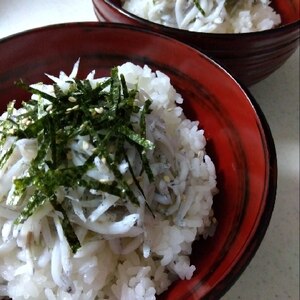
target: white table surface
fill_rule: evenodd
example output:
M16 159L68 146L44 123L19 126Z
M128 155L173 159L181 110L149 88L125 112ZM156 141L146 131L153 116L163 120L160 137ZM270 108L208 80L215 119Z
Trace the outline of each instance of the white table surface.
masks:
M266 236L252 261L236 283L226 294L222 299L227 300L241 299L246 300L270 300L274 299L283 300L290 299L299 300L299 49L285 64L268 78L250 88L253 95L261 107L268 121L272 131L277 151L279 174L277 196L274 212ZM0 0L0 38L28 29L56 23L79 21L96 21L91 0Z

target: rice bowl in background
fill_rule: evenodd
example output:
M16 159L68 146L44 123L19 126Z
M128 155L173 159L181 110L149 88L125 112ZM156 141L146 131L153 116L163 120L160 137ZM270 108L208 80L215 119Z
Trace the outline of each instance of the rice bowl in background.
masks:
M21 78L26 82L38 82L44 80L43 73L56 74L61 70L69 70L78 57L81 57L81 67L78 74L85 77L93 68L101 76L107 76L111 68L129 61L141 65L147 64L152 70L160 70L169 76L172 83L185 100L182 107L188 118L200 121L199 127L204 129L207 142L207 151L215 163L219 190L214 206L215 216L218 221L218 227L213 237L195 242L192 249L191 262L196 268L193 277L189 280L175 282L159 299L167 299L220 297L234 282L253 256L265 233L272 213L276 191L276 156L272 137L267 124L259 108L251 96L229 75L222 68L199 52L175 40L125 25L84 23L52 26L30 31L2 40L0 44L0 55L3 61L0 71L1 84L0 88L3 98L1 109L5 111L7 102L13 99L25 100L26 94L13 87L13 82ZM76 43L76 37L81 34L81 44ZM175 45L178 50L175 56L171 54ZM156 44L161 43L162 49L157 51ZM192 68L192 62L197 64L199 68Z
M190 31L212 33L242 33L268 30L277 27L281 22L281 17L269 6L270 2L265 0L255 1L226 1L222 0L208 1L170 1L166 0L157 2L129 0L124 0L122 7L129 12L147 20L166 26L177 28Z
M255 84L268 76L281 66L295 51L299 44L299 0L290 0L286 1L276 0L271 1L271 6L281 18L281 24L274 28L257 32L236 33L222 33L194 32L166 26L149 21L129 12L122 7L122 0L93 0L94 10L99 21L104 22L115 22L134 25L162 34L169 36L194 47L215 60L227 69L235 78L248 86Z

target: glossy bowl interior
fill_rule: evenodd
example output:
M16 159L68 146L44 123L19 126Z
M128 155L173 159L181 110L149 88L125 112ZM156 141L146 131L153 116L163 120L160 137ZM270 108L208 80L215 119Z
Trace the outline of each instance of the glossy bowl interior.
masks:
M80 76L85 76L95 68L97 76L109 75L110 68L128 61L142 65L147 64L153 69L165 72L171 79L173 85L182 94L185 101L183 106L185 114L191 119L200 121L200 127L204 128L207 141L207 151L215 163L219 192L214 202L215 215L219 223L214 237L194 242L192 262L198 267L191 281L177 281L158 299L216 299L226 292L239 276L255 253L267 229L272 212L276 194L277 172L276 156L273 140L267 123L261 111L252 96L246 91L225 71L217 64L194 49L173 39L130 26L97 22L85 23L61 24L33 30L0 40L0 95L0 112L4 111L9 100L15 99L19 102L26 99L27 95L13 84L21 77L26 83L49 82L44 73L57 75L60 70L70 72L75 61L81 57Z
M143 19L122 9L120 0L93 0L94 9L96 15L100 21L117 22L138 26L149 29L155 32L167 35L186 43L196 48L219 62L237 78L247 85L251 85L265 78L281 66L293 53L297 49L299 42L299 0L273 0L272 4L275 9L282 17L282 25L278 28L261 32L237 34L220 34L198 33L176 29L157 24Z

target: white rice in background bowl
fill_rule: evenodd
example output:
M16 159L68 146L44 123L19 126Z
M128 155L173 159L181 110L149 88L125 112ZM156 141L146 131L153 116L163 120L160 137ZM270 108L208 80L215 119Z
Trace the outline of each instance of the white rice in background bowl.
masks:
M270 5L271 1L267 0L174 0L122 0L122 4L124 9L144 19L167 26L196 32L217 33L243 33L267 30L278 26L281 22L280 15L276 13Z
M145 106L146 100L151 99L151 112L146 117L146 135L148 140L155 145L154 149L147 151L147 157L155 179L151 183L144 171L138 178L144 197L136 187L130 175L129 164L134 167L136 173L141 171L140 158L135 148L128 142L125 146L129 161L122 161L117 167L138 199L138 206L109 193L78 187L71 189L60 187L55 191L58 201L67 206L67 215L82 246L74 254L71 250L62 227L63 216L47 202L21 224L15 226L14 222L19 216L23 205L11 205L16 179L26 177L31 163L37 155L38 141L33 139L16 139L13 135L0 144L1 159L14 143L13 153L0 169L0 297L8 296L14 299L70 299L74 300L103 299L131 300L136 299L154 299L168 288L173 281L179 279L191 279L196 267L190 264L190 257L193 242L201 236L212 235L217 224L212 211L213 198L217 191L215 166L205 151L206 142L203 130L198 128L199 122L186 119L180 105L183 101L182 97L177 93L166 75L158 71L154 72L147 66L141 67L128 62L118 67L119 74L124 74L128 88L137 88L138 92L136 102L139 107ZM68 144L68 164L72 166L82 166L93 151L93 145L87 136L75 136ZM94 160L94 167L87 172L86 177L101 181L114 181L114 176L103 159L97 156ZM77 74L78 63L76 63L72 72L69 76L61 72L59 78L48 76L67 93ZM33 95L32 99L41 105L41 116L52 111L47 99ZM54 96L53 85L35 84L34 88ZM106 80L94 78L95 71L86 76L92 88L96 88L97 84ZM24 108L12 110L11 119L24 112ZM140 116L138 113L131 116L134 125ZM7 119L9 113L4 113L0 118L0 122ZM27 202L29 196L25 195L23 201ZM76 99L69 98L70 103Z

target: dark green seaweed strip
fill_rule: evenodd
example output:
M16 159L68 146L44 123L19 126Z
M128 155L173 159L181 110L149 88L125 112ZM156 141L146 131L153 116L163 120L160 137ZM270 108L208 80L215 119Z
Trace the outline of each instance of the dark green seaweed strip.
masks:
M50 199L38 191L36 191L32 197L30 197L26 205L22 210L20 214L14 222L16 224L21 224L23 223L31 216L43 205Z
M144 138L139 134L128 128L128 127L120 125L122 126L118 127L118 132L123 134L129 139L137 144L141 146L147 150L152 150L155 148L154 144L150 141Z
M151 100L147 99L145 102L145 103L141 112L140 123L140 129L142 137L146 138L146 114L150 114L151 110L150 111Z
M29 92L29 93L38 95L45 99L49 100L51 102L57 102L58 99L56 97L41 91L29 86L29 85L25 83L21 80L20 80L15 83L18 87L19 87Z
M14 143L5 153L0 159L0 170L3 167L9 158L11 154L12 154L15 147Z
M120 74L120 78L122 87L123 93L124 98L129 98L129 94L125 78L123 74Z
M74 230L65 210L62 205L58 202L55 196L52 196L50 200L51 204L56 211L60 212L63 216L63 218L60 218L60 220L65 236L72 251L74 255L81 246L80 242Z
M203 16L207 15L205 13L205 12L201 6L199 2L199 0L193 0L194 4Z

